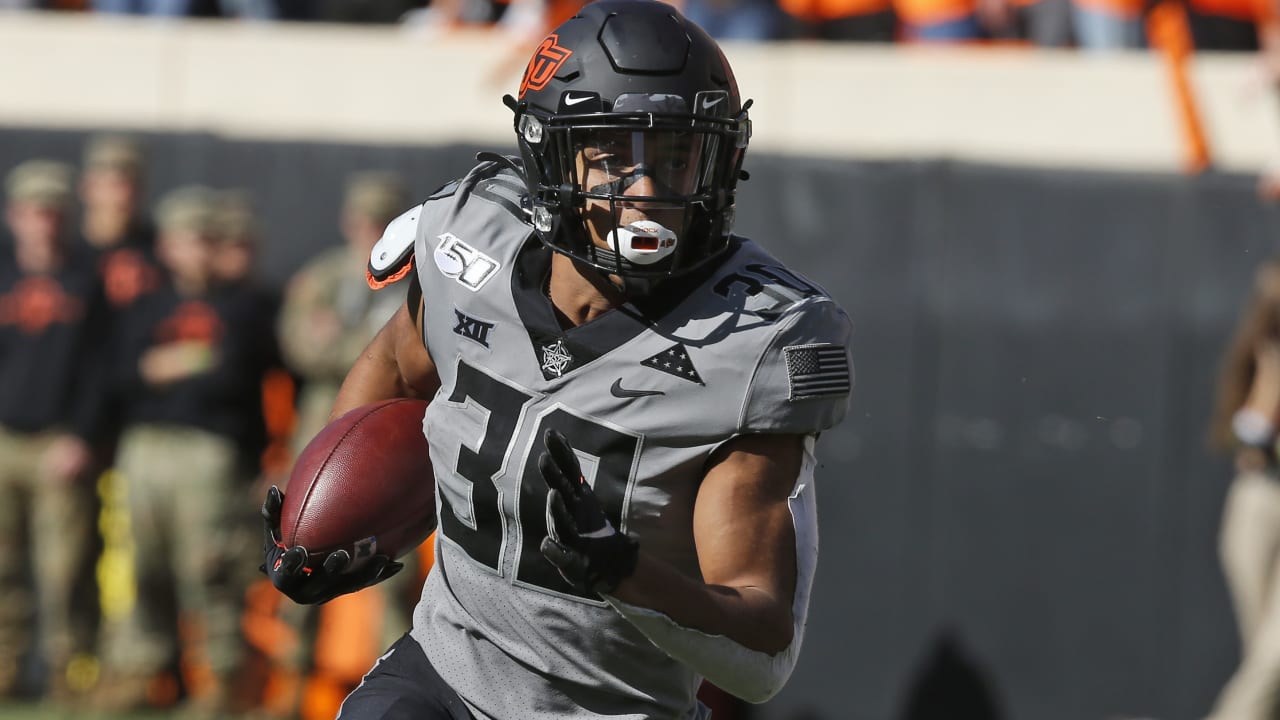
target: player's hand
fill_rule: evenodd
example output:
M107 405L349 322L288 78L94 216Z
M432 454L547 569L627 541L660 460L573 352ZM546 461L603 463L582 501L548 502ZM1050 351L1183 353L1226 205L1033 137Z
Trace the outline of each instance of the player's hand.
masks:
M621 581L634 573L638 558L638 542L614 528L605 515L591 487L584 479L577 459L565 436L549 428L543 437L546 450L539 458L539 470L549 488L547 499L549 521L548 536L542 540L540 548L543 554L576 589L610 594Z
M264 563L259 568L280 592L299 604L321 604L341 595L357 591L388 579L402 569L402 564L385 555L377 554L368 559L366 563L348 572L352 558L346 550L339 550L329 553L318 567L307 567L309 556L307 550L300 546L286 547L280 539L280 516L284 494L274 485L269 488L261 512L264 522Z

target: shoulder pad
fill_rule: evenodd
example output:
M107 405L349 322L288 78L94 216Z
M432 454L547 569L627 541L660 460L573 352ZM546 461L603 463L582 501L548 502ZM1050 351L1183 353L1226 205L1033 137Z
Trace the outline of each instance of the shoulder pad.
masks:
M409 273L413 265L413 254L419 219L424 206L419 205L404 213L389 223L382 236L372 249L367 272L367 279L371 288L379 289L397 281Z

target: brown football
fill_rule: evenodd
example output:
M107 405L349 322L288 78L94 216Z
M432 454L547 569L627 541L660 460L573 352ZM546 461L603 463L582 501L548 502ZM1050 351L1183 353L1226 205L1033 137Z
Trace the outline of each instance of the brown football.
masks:
M345 548L352 556L351 570L375 553L399 558L423 542L436 527L434 478L422 426L427 402L402 398L376 402L351 410L331 422L309 442L296 459L285 493L281 515L281 538L287 546L300 545L308 551L308 566L318 566L330 552Z

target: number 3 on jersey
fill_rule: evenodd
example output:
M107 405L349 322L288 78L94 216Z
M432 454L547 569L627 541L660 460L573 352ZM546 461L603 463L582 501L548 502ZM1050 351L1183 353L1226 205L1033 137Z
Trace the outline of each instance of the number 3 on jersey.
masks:
M516 509L521 538L514 574L516 582L566 595L599 601L598 596L578 593L540 553L539 546L546 533L546 486L536 465L543 449L541 438L549 427L562 432L577 452L587 455L582 464L587 477L592 476L590 455L596 458L593 489L611 523L624 530L623 513L630 486L635 480L641 437L613 428L598 420L581 417L556 406L532 418L526 418L526 408L536 396L459 360L454 387L447 401L454 406L470 405L479 409L484 417L474 448L462 443L453 473L469 487L471 524L460 519L449 499L450 493L441 491L440 524L444 537L461 547L470 557L501 575L503 571L507 520L502 511L502 495L517 491ZM504 481L514 443L522 436L532 438L514 476L520 486L515 489ZM533 433L522 434L523 425L533 422Z

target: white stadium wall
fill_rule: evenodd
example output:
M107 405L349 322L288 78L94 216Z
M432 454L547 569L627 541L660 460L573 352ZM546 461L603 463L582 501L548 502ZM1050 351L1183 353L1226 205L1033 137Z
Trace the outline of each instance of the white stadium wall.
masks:
M509 122L498 98L516 86L529 40L478 31L441 35L407 30L214 22L171 23L78 16L4 14L0 16L0 125L77 128L98 125L169 131L208 131L233 137L416 145L509 142ZM1182 153L1166 69L1152 52L1091 57L1068 51L975 48L916 49L799 43L725 46L745 96L755 98L755 151L793 155L875 158L951 158L1003 164L1177 172ZM1280 116L1275 98L1260 87L1250 55L1216 56L1195 59L1192 74L1218 168L1251 172L1280 155Z

